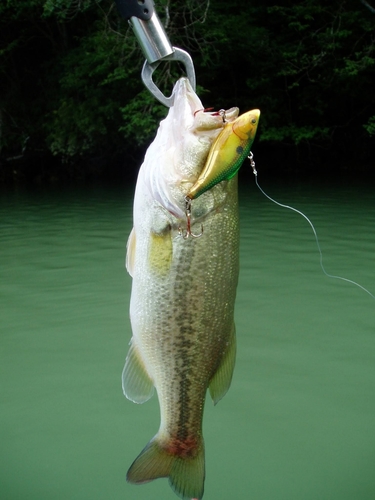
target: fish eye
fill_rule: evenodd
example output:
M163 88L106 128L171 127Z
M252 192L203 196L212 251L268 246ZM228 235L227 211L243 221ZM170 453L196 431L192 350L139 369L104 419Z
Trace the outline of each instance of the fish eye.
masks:
M252 124L256 124L256 120L257 122L256 118L253 118L251 121Z

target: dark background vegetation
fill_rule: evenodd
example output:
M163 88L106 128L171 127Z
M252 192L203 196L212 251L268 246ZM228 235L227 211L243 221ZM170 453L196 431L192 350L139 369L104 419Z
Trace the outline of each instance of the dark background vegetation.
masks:
M254 151L265 169L276 172L315 172L374 171L375 135L375 5L372 0L317 0L268 2L257 0L246 2L234 0L156 0L156 9L164 24L172 44L189 51L195 63L199 95L206 107L227 108L236 105L243 112L255 107L262 109L261 122ZM148 145L154 136L160 119L166 115L167 109L156 101L142 85L140 74L144 58L126 21L120 18L112 0L3 0L0 4L0 182L46 182L95 178L134 177ZM163 63L157 75L158 85L168 94L182 70L177 63Z

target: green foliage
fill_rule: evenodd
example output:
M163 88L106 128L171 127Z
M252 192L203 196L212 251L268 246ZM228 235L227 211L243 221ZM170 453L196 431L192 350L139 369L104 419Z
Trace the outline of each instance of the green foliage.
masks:
M166 109L163 105L155 103L153 96L145 89L134 99L128 102L125 106L120 108L123 120L123 125L120 126L119 131L123 133L125 138L133 142L138 146L142 146L150 140L156 133L157 124L166 116Z
M58 95L50 95L50 101L53 106L45 126L48 131L47 142L53 154L59 154L67 156L81 155L87 152L94 152L98 150L103 142L115 132L115 124L120 118L120 94L116 96L114 90L117 86L111 85L113 81L109 76L118 62L118 38L113 32L102 30L103 26L94 23L92 32L80 38L80 44L63 54L58 65L52 68L49 77L51 81L47 88L53 88L53 82L57 80L59 87ZM123 68L122 77L131 79L132 70Z
M100 0L48 0L44 2L43 11L43 16L45 17L54 16L61 21L65 21L73 19L77 15L100 3Z
M328 127L320 128L321 127L301 126L290 125L279 128L275 127L268 127L261 136L261 141L276 141L283 142L289 139L293 144L298 145L303 142L315 141L315 142L328 139L330 131Z
M273 90L278 77L280 95L278 120L264 134L266 138L272 139L272 130L276 131L273 140L284 140L288 135L294 144L314 138L330 138L337 128L342 128L344 124L359 123L366 118L368 105L375 102L374 88L368 78L369 74L374 75L375 48L374 41L374 22L369 22L367 13L353 2L335 2L325 3L306 1L293 4L287 7L281 6L268 8L269 31L278 35L269 41L269 56L275 70L275 77L272 82ZM280 133L280 128L285 129L285 133ZM300 129L300 133L294 133L295 129ZM275 127L278 121L281 127Z
M355 144L368 158L372 151L375 131L375 15L360 2L353 0L318 0L280 1L269 7L261 0L254 0L250 3L221 0L156 0L156 9L165 26L172 44L189 51L194 60L198 82L205 106L218 109L239 106L242 112L257 107L262 112L258 134L261 146L289 145L295 149L328 147L347 156L350 145ZM112 0L7 0L0 3L0 151L5 158L26 151L48 151L65 159L88 158L98 155L125 155L131 147L144 148L155 134L159 122L168 112L144 89L140 76L144 58L126 21L120 19ZM163 92L169 95L176 80L184 71L177 63L162 63L155 74L156 82Z
M94 97L79 104L73 99L67 100L61 102L58 110L54 112L55 118L49 121L52 126L47 137L47 142L51 151L54 155L59 154L67 156L83 155L86 151L94 150L96 141L100 141L108 132L104 117L111 112L109 104L103 105Z
M375 116L371 116L368 121L364 126L364 127L370 136L375 136Z

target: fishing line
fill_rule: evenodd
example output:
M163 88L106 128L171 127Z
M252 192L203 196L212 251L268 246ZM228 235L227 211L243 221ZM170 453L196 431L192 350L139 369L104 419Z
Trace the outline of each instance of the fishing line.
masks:
M323 256L317 233L313 224L309 218L302 212L295 208L285 204L280 203L269 196L260 186L258 182L257 171L255 167L255 162L253 158L253 154L251 151L248 157L255 177L255 181L256 185L263 195L270 200L270 201L283 208L285 208L295 212L302 216L309 224L314 234L320 257L320 265L323 272L327 277L341 280L355 285L371 296L375 301L375 296L368 290L364 287L358 283L354 281L344 277L333 275L327 272L323 264Z

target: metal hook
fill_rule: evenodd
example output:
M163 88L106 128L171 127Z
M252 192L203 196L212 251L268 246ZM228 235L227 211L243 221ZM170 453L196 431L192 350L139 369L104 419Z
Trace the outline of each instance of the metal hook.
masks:
M226 113L225 109L220 109L218 113L219 113L219 114L222 118L223 124L227 123L226 122Z
M187 222L187 224L185 234L180 226L179 225L178 230L180 237L181 235L184 239L188 239L189 237L196 238L200 238L203 234L203 226L201 223L201 232L200 234L196 234L192 233L191 228L191 201L192 201L189 197L185 197L185 211Z

